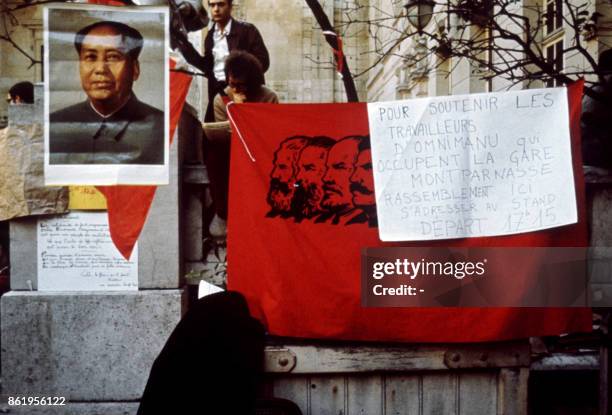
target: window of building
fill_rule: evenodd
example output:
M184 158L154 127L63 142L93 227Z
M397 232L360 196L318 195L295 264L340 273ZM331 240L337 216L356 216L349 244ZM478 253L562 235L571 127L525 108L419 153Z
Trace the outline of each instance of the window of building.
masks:
M547 62L553 65L554 73L561 73L564 68L563 49L564 51L563 42L563 36L557 40L549 43L545 45L545 54ZM561 86L562 84L558 81L554 79L548 79L546 82L546 86L549 87Z
M551 34L558 30L562 27L563 23L563 5L562 0L545 0L544 9L545 10L544 19L545 23L544 28L544 35L546 36Z
M543 42L544 57L548 63L552 65L555 73L561 73L564 69L564 58L563 53L564 49L563 10L563 0L543 0L544 4L544 18L543 33L544 37ZM561 83L554 79L550 78L545 80L546 87L550 87L561 86Z

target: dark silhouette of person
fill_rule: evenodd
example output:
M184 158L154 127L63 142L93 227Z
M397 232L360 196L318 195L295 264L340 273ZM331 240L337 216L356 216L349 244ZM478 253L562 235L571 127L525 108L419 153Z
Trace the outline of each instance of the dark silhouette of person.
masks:
M227 291L203 297L191 306L172 332L152 366L148 380L139 405L138 415L176 414L180 415L203 414L255 414L256 394L263 375L265 331L261 323L250 315L245 298L238 292Z

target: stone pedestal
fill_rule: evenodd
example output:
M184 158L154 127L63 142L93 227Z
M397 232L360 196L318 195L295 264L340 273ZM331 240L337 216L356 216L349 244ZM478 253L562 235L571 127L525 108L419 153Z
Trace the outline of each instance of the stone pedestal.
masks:
M0 408L1 413L9 413L13 415L132 415L136 414L138 407L138 403L134 402L114 402L112 403L68 403L63 406L41 406L37 407L31 406L15 406L1 405ZM3 396L2 403L8 400Z
M9 292L1 298L2 332L2 364L3 394L10 396L63 396L68 401L134 401L139 399L144 388L152 363L180 318L184 296L182 290L149 290L129 293L73 293Z
M153 362L186 309L186 295L182 289L183 275L180 245L180 210L181 204L179 168L181 162L180 139L176 136L170 151L170 185L158 187L155 198L139 240L138 261L139 292L38 292L36 216L10 222L11 291L0 300L2 391L0 412L6 409L15 414L90 415L135 415ZM57 396L66 398L67 406L6 406L8 396L32 397ZM8 114L24 123L28 119L42 121L42 101L38 97L34 105L21 105ZM40 84L36 89L37 97L43 88Z

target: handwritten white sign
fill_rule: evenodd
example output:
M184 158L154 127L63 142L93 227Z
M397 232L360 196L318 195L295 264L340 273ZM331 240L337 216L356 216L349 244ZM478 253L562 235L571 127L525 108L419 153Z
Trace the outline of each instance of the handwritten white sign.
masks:
M107 212L74 212L64 216L39 220L37 225L38 255L38 291L117 291L138 290L138 252L135 246L130 261L126 261L116 249L110 237Z
M566 88L557 88L429 98L368 104L368 112L380 239L384 241L425 240L514 234L567 225L578 221L572 164Z

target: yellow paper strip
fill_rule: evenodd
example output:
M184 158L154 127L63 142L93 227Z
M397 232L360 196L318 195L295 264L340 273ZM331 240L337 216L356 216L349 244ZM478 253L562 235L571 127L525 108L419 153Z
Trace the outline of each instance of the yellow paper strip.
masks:
M105 198L94 186L69 186L69 209L74 210L105 210L107 207Z

